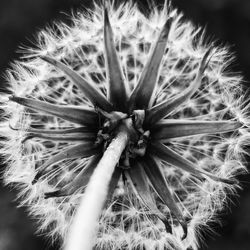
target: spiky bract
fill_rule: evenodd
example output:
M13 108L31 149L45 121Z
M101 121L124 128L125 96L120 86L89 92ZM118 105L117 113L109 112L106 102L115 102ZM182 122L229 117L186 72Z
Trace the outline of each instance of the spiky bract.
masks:
M96 148L96 132L104 125L97 115L110 115L113 108L121 113L115 113L116 117L124 119L123 114L131 115L135 109L145 110L144 133L148 128L151 133L146 156L129 159L134 163L126 169L116 169L124 173L110 201L105 208L100 221L95 249L185 249L189 247L198 248L199 229L215 218L216 214L224 208L227 194L235 191L236 185L231 185L235 176L245 171L242 161L243 150L249 143L248 120L243 100L243 92L240 85L241 76L229 74L226 70L232 58L226 48L218 47L204 42L202 30L195 27L174 10L166 3L161 10L155 8L149 17L145 17L134 4L122 4L116 8L110 6L109 15L113 33L113 38L108 27L104 37L104 17L102 8L97 5L90 13L80 14L73 18L73 25L55 24L56 28L40 32L38 36L38 48L27 49L21 61L15 63L7 76L8 89L13 95L8 102L2 102L1 107L5 111L1 127L1 136L5 138L1 143L1 154L5 156L7 167L5 174L5 182L20 189L20 204L27 206L32 216L38 218L40 231L48 231L52 238L59 237L64 239L77 206L95 166L98 162L105 147ZM166 34L162 35L158 45L155 45L156 38L161 36L162 28L171 17L171 25L166 46L159 44ZM163 171L170 193L165 197L161 192L159 183L164 182L159 171ZM184 223L189 227L186 239L182 240ZM147 79L158 79L155 89L148 83ZM159 62L156 55L161 50L165 53ZM118 55L113 54L112 39ZM172 195L175 204L167 199ZM144 69L153 69L151 75ZM153 46L157 47L156 52L152 54ZM114 62L109 66L104 60ZM75 83L82 80L82 86ZM80 74L85 81L77 78ZM153 197L149 198L148 193L152 193ZM187 223L181 220L187 217Z

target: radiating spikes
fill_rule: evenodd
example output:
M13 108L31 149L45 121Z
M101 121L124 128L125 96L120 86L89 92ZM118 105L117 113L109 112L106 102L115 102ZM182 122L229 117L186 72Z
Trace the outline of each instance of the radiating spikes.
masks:
M226 132L233 131L240 128L243 125L239 122L235 121L204 121L192 120L194 121L186 120L166 120L155 124L151 131L151 137L155 140L168 140L168 139L181 137L197 135L204 134L224 133Z
M113 110L113 107L106 98L95 86L95 85L91 84L85 80L82 76L61 62L56 60L53 58L46 56L41 56L41 60L42 59L47 62L59 69L63 71L73 82L83 93L90 101L94 106L97 106L108 112Z
M107 7L107 1L105 0L104 3L104 38L105 58L106 72L108 83L108 98L113 105L117 107L119 111L127 111L125 107L127 100L127 90L126 85L121 67L119 58L116 51L113 34L112 28L110 24Z
M159 218L164 224L167 232L172 233L172 229L166 217L159 210L156 205L156 202L153 197L151 193L149 185L146 174L143 168L144 166L140 163L135 161L132 167L125 172L129 175L127 175L127 178L131 180L131 184L132 184L135 191L138 195L142 201L145 206L154 214L158 216Z
M185 219L181 211L173 198L170 190L163 174L158 163L156 161L149 153L143 162L143 166L146 173L156 192L161 199L171 212L176 218L182 226L184 234L182 239L186 238L187 234L187 224Z
M129 107L130 111L137 109L144 109L149 108L151 98L158 80L160 68L163 57L166 52L167 41L172 21L172 18L168 18L160 33L158 38L153 48L146 64L140 77L139 81L137 85L133 91L129 99Z
M56 116L65 120L75 123L83 125L89 125L93 126L97 123L98 117L94 109L86 108L75 106L71 106L57 105L46 102L41 101L32 99L13 96L8 99L12 101L29 108L37 112L41 112L46 114L49 115Z
M151 152L155 155L160 159L172 165L190 173L191 174L199 178L205 178L206 176L210 178L215 181L221 182L232 185L239 183L235 180L232 180L219 177L209 173L207 171L203 170L197 169L195 165L191 162L175 152L168 147L158 142L156 142L151 144L150 148Z
M22 142L24 142L30 139L34 138L38 138L46 140L55 141L59 141L64 142L62 141L69 142L77 142L82 141L80 142L86 141L84 142L91 141L94 143L96 136L96 134L92 133L77 133L69 135L60 135L62 136L54 135L49 135L38 133L28 133L25 138Z
M47 169L55 164L64 160L79 158L85 158L93 155L99 152L100 150L100 148L93 146L95 145L91 142L86 142L88 143L83 143L68 147L67 149L62 151L55 155L54 155L47 160L39 169L38 172L35 177L33 183L37 182L37 181L44 173Z
M99 155L94 156L90 159L88 163L80 172L75 178L74 180L69 183L64 187L62 189L51 192L45 193L45 198L59 197L68 196L73 194L78 190L82 189L82 191L84 190L88 183L90 178L94 171L101 157L101 154L97 154Z
M171 98L170 100L166 100L156 105L148 110L146 114L146 119L145 124L147 125L154 124L178 109L179 105L180 106L193 96L193 94L197 91L201 84L202 80L203 74L206 68L211 57L208 60L208 56L211 54L212 46L205 54L199 66L197 74L194 80L186 90L181 92L180 94L175 97Z

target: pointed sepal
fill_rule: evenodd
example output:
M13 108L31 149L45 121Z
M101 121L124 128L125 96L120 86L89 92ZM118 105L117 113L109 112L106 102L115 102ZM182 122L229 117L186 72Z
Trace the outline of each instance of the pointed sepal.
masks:
M225 120L219 121L210 121L188 120L178 120L166 119L154 125L151 130L151 137L155 140L167 140L173 138L177 138L181 137L198 135L205 134L211 134L224 133L232 131L239 129L243 125L237 121L229 121Z
M125 172L127 177L130 181L135 192L142 202L149 210L152 214L156 215L164 224L167 232L172 233L172 229L165 215L157 208L155 199L154 198L151 192L148 180L146 174L144 170L143 162L140 163L139 161L134 161L132 164L131 168L130 168Z
M187 223L181 211L173 197L171 192L166 181L159 164L150 154L147 154L147 155L143 161L143 163L144 169L152 185L156 192L163 202L169 209L172 214L174 215L181 225L184 233L182 239L186 238L187 234Z
M89 100L93 105L98 107L108 112L113 110L113 106L106 98L96 87L95 85L91 84L85 80L82 76L70 68L68 66L57 60L48 56L41 56L41 60L42 59L57 68L64 72L73 82L82 92Z
M84 107L72 106L68 106L52 104L47 102L26 98L14 96L13 96L8 99L21 105L29 108L37 112L41 112L46 114L49 115L56 116L65 120L75 123L83 125L89 125L91 126L96 125L97 121L98 121L98 117L94 109Z
M40 133L27 133L22 143L23 143L28 140L35 138L43 139L44 140L64 142L94 142L96 138L96 134L94 133L78 133L67 135L64 134L60 136L56 135L48 135Z
M56 128L46 129L40 129L31 127L27 129L25 129L25 132L30 133L38 134L51 135L63 135L67 135L79 133L97 133L97 129L96 129L92 127L82 127L68 128L54 129ZM10 128L13 130L17 131L22 129L23 128L18 128L12 127L10 124Z
M193 96L193 95L199 88L201 86L203 74L211 58L211 56L209 59L210 52L211 54L212 46L205 54L203 57L199 66L197 74L194 80L186 90L185 90L175 97L171 98L170 100L166 100L154 106L148 110L147 109L145 125L146 124L147 125L154 124L165 117L176 111L179 107Z
M104 0L104 48L106 72L108 83L108 100L116 107L121 111L126 111L127 93L127 88L126 84L121 67L120 62L118 55L116 51L113 33L108 14L108 1Z
M194 163L186 159L168 147L161 143L157 142L150 144L150 152L156 156L161 160L190 173L191 174L199 178L203 178L208 177L213 180L215 181L222 182L226 184L230 184L231 185L239 183L235 180L226 179L212 174L204 170L198 169L197 168Z
M151 53L141 75L138 83L132 93L129 99L129 110L131 111L135 109L147 109L149 106L151 98L154 92L155 86L157 85L159 74L161 64L163 57L166 52L168 37L172 21L171 17L167 19L165 24L161 30L158 38L154 46L151 51Z
M87 164L74 179L74 180L69 183L61 189L51 192L45 193L45 198L51 198L58 197L69 196L80 190L83 192L87 185L89 181L89 180L93 173L101 157L101 154L94 156L91 158Z
M38 171L34 179L33 184L36 183L39 178L44 175L49 167L53 167L55 164L60 162L64 160L80 158L84 158L89 157L99 152L101 148L94 146L96 145L92 142L86 142L88 143L83 143L68 147L68 148L50 157L43 165L39 167Z

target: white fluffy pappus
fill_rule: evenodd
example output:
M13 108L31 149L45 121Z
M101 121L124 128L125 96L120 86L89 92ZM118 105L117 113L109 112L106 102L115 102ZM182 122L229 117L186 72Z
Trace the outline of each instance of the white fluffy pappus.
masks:
M205 121L214 120L240 121L242 125L239 130L223 133L190 136L168 140L166 144L187 159L195 163L197 167L224 178L232 178L246 171L243 160L246 146L249 146L249 118L247 112L248 108L241 85L242 77L228 72L228 67L233 59L228 49L223 47L217 47L204 41L204 31L186 20L166 2L162 9L154 8L149 17L145 17L131 1L129 3L110 6L109 15L114 34L114 39L125 80L131 91L135 87L146 62L156 36L170 15L173 19L168 40L168 52L163 57L158 83L154 95L156 104L185 90L194 79L200 62L205 52L212 46L211 57L200 86L191 99L182 105L170 118ZM28 139L29 129L58 130L66 128L77 128L76 124L54 116L32 111L14 102L4 100L10 96L6 94L1 97L1 108L4 112L0 126L0 135L5 139L0 142L0 153L5 157L6 167L4 178L6 184L17 187L20 191L20 204L28 207L31 215L37 218L40 232L47 232L52 239L65 239L77 207L84 193L85 186L79 186L70 196L46 198L46 193L62 189L79 176L93 157L64 160L49 168L36 183L32 183L37 172L50 157L74 145L75 141L61 141L35 137ZM217 220L216 215L226 207L227 195L235 192L236 185L230 186L210 179L200 180L190 174L162 161L160 163L171 192L184 215L189 218L187 239L181 240L183 228L173 219L169 209L156 197L157 204L171 221L173 233L167 233L161 222L146 209L130 187L125 185L123 179L119 182L109 206L104 209L97 228L96 249L137 249L197 249L199 245L199 230L208 227L209 222ZM91 107L89 100L82 96L81 92L61 71L41 60L40 56L48 55L65 63L94 85L105 95L107 91L107 84L104 54L103 29L103 8L95 4L94 9L86 13L80 13L73 17L71 27L57 22L54 28L49 28L38 33L37 48L26 48L21 60L14 63L12 68L7 73L8 90L13 95L61 105L73 105L81 107Z

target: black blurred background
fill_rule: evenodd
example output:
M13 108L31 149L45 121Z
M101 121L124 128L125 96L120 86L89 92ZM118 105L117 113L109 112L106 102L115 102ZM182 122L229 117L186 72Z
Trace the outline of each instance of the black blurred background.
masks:
M76 10L91 7L93 0L0 0L0 7L0 87L4 87L4 83L3 74L11 62L21 56L16 52L21 44L31 45L35 34L53 20L61 20L65 22L70 22L65 13L70 14L72 10ZM195 25L206 26L208 37L218 40L223 43L231 46L237 58L234 64L233 69L238 72L242 72L247 86L250 79L250 36L250 0L172 0L174 6L184 13L186 18L192 20ZM243 189L240 193L239 197L234 197L228 208L220 217L222 221L222 227L217 224L211 224L211 226L218 234L203 234L206 245L202 243L202 249L217 250L245 250L250 249L250 177L247 175L240 177ZM22 208L17 208L18 203L15 200L15 191L5 187L0 187L0 250L39 250L43 249L52 250L58 250L58 245L50 247L50 241L43 236L35 236L36 227L35 223ZM147 2L151 1L136 0L140 7L146 14L149 8ZM163 1L154 0L160 5ZM3 170L4 166L0 168Z

